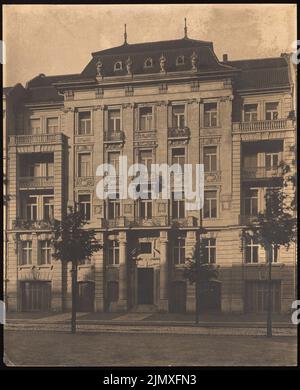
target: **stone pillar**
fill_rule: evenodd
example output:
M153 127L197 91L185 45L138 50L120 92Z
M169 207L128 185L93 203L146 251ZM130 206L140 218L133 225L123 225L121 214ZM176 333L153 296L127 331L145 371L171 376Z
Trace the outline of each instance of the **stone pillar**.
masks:
M167 262L168 255L167 251L168 247L168 235L167 231L161 231L160 234L160 279L159 310L162 311L168 311L168 260Z
M126 232L120 232L119 235L119 298L117 308L118 306L118 310L126 311L127 309L127 241Z
M192 258L196 244L197 240L197 235L196 231L187 231L187 233L185 243L185 252L186 258ZM187 288L186 307L186 311L189 312L195 312L196 308L195 291L195 283L191 284L187 281Z
M103 233L98 233L97 237L102 247L99 251L94 254L95 280L95 294L94 307L95 311L100 311L100 312L104 310L104 267L103 260L104 262L103 254L104 250L103 248L103 244L104 240Z

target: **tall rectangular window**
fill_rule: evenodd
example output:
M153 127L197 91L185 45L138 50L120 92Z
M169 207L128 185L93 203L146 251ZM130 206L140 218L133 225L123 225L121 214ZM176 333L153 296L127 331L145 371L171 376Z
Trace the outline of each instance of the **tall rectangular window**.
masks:
M52 220L54 217L54 197L52 196L43 197L43 219L46 220Z
M176 239L174 243L173 258L174 264L180 265L181 264L185 264L185 240L181 238L177 239Z
M91 176L91 154L89 153L80 153L78 156L79 161L78 166L79 170L78 175L79 173L79 177L84 177Z
M185 207L184 194L181 193L174 193L176 192L172 193L172 218L174 219L185 218ZM180 198L180 194L181 194L181 200ZM178 194L178 198L177 196Z
M119 194L117 194L115 195L115 199L113 198L109 198L108 201L108 219L115 219L120 217L120 205Z
M32 264L32 242L30 241L22 241L21 244L21 252L20 265L28 265Z
M216 218L217 216L217 191L213 190L208 190L204 192L204 218Z
M245 211L245 215L248 216L257 216L258 212L258 190L256 189L247 189L245 192L244 205Z
M26 218L33 221L37 220L37 211L38 203L37 196L28 196L27 200L26 201Z
M35 134L40 134L41 132L41 122L39 118L33 118L35 119L30 119L30 134L34 135Z
M118 152L109 152L108 155L108 163L114 167L116 175L117 177L119 174L119 161L120 153Z
M146 219L151 219L152 217L152 199L140 199L140 211L139 213L141 218Z
M246 240L245 257L246 264L247 263L258 263L259 259L259 245L257 241L253 239L248 239L250 240Z
M151 166L153 161L152 160L152 150L141 150L139 154L139 163L145 165L147 168L148 174L152 173L151 172Z
M205 146L203 150L204 154L204 171L207 172L213 172L217 170L217 147L215 146L207 146L206 148Z
M49 240L42 240L40 244L40 259L39 263L43 265L50 264L51 264L51 241Z
M257 104L245 104L244 107L244 121L246 122L250 122L257 121L258 119L257 108Z
M266 103L265 110L266 108L266 120L277 120L278 118L278 102L269 102L271 103Z
M139 112L140 116L140 126L139 126L141 131L149 131L153 130L153 116L152 107L142 107Z
M91 219L91 198L90 194L82 194L78 196L79 209L82 214L84 219L88 221Z
M121 129L121 120L120 109L110 109L112 110L108 110L108 130L111 132L119 132Z
M89 111L81 111L83 112L79 112L78 117L79 121L78 134L82 135L86 135L91 134L91 112Z
M173 148L172 151L172 165L174 164L178 164L181 166L182 172L182 173L184 172L185 156L185 149L183 148Z
M216 263L216 239L214 238L208 238L210 239L205 239L203 240L204 248L204 259L205 263L213 264Z
M265 165L267 170L270 170L278 167L279 165L279 154L277 153L266 153L265 156Z
M53 134L58 132L58 118L56 117L52 117L54 118L47 118L47 123L46 121L47 127L46 126L48 135L49 134Z
M115 240L109 240L108 243L108 264L111 265L118 265L119 263L119 242Z
M217 127L217 103L205 103L204 106L204 127Z
M172 107L172 126L175 128L180 128L180 129L184 128L185 124L185 106L183 105L177 105Z

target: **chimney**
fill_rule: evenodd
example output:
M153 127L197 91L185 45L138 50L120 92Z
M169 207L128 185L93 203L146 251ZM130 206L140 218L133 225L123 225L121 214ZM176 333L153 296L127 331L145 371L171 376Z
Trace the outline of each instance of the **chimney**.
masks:
M227 62L228 60L228 54L223 54L223 62Z

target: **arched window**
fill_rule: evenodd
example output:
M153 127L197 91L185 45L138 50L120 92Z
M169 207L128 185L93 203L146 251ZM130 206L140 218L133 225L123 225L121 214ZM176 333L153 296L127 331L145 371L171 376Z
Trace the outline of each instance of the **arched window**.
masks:
M147 58L144 63L144 67L146 68L150 68L153 67L153 59L151 58Z
M115 71L122 70L122 62L120 61L116 62L114 65L114 69Z
M178 57L177 57L176 61L176 65L183 65L184 63L184 56L180 56Z

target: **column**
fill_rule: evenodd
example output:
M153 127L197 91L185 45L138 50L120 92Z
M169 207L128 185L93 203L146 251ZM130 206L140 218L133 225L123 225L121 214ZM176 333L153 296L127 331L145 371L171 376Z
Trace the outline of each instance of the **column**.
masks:
M119 296L118 305L117 305L119 310L126 311L127 309L127 258L126 260L127 254L127 241L126 232L120 232L119 235Z
M160 232L160 292L159 297L160 295L159 304L159 310L164 312L168 311L168 264L167 259L168 237L168 233L167 231L164 231Z

